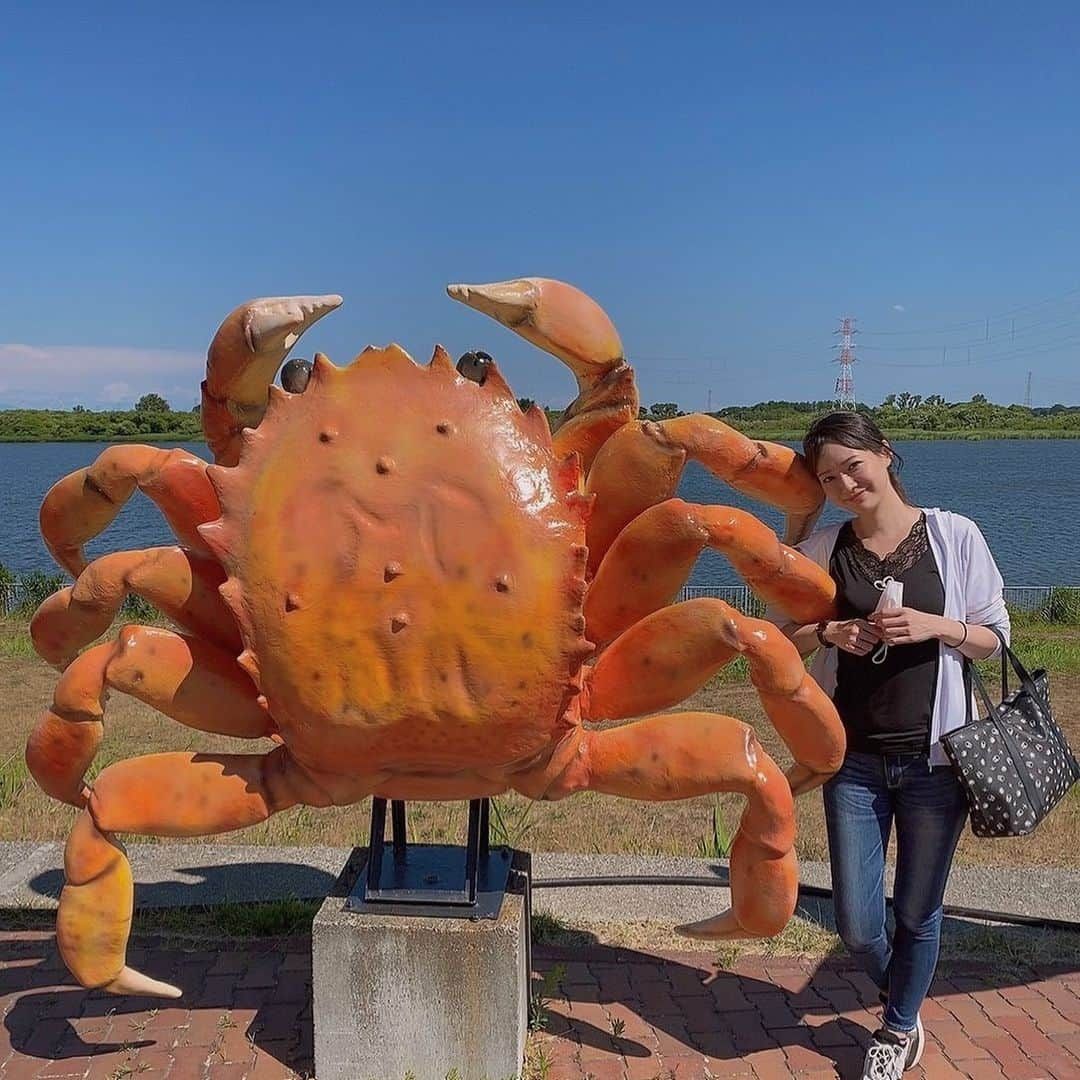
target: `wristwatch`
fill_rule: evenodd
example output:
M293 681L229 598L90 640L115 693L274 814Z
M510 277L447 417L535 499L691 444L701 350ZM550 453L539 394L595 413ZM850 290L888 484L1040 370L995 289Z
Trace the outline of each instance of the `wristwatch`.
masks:
M825 639L824 632L828 624L828 620L822 620L817 625L815 630L816 636L822 647L827 648L833 648L835 644Z

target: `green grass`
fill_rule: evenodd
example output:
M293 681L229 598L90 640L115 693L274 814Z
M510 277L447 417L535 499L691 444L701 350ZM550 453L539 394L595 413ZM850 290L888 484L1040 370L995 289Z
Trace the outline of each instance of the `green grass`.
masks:
M150 933L211 935L222 934L228 937L248 938L279 937L310 933L312 921L322 903L316 900L283 899L261 903L213 905L200 908L162 909L147 911L136 917L136 929Z
M31 777L23 755L20 751L12 755L0 765L0 810L6 809L13 803Z
M533 911L531 921L531 936L534 944L544 944L562 946L585 945L593 942L592 936L584 931L574 929L557 916L544 911Z
M702 857L708 859L726 859L730 854L732 844L734 837L734 831L728 823L724 807L719 797L714 803L711 816L711 828L709 833L699 838L699 849Z
M527 836L535 828L536 822L532 818L535 802L516 803L505 798L493 797L490 802L490 830L492 843L498 846L506 846L512 848L524 847Z
M1048 963L1074 963L1080 960L1080 933L1031 927L1001 926L982 924L946 924L942 937L941 966L945 971L953 963L971 959L992 960L1003 967L1018 969Z
M283 899L275 901L136 910L132 922L132 933L168 938L191 939L211 938L234 939L286 937L310 933L312 921L321 904L320 900ZM55 921L55 912L29 909L0 910L0 930L52 929Z
M723 942L716 949L717 965L726 968L732 967L740 957L749 955L769 957L810 955L819 956L840 955L845 949L837 934L811 919L805 917L796 912L785 928L773 938Z
M30 658L36 656L25 619L5 618L0 620L0 657L15 659Z
M1031 671L1042 668L1051 673L1080 674L1080 634L1076 627L1065 624L1020 620L1014 625L1011 647L1023 664ZM979 669L984 678L996 678L1000 668L999 659L979 662Z

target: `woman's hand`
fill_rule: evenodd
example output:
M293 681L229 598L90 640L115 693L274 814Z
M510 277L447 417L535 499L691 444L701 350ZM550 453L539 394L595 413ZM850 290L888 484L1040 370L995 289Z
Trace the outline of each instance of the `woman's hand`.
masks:
M914 644L941 637L945 634L951 633L957 624L940 616L905 607L884 609L869 616L870 621L876 629L882 641L890 645Z
M844 651L860 656L865 655L873 649L881 639L877 630L864 619L852 619L844 621L829 622L823 630L822 635L826 640Z

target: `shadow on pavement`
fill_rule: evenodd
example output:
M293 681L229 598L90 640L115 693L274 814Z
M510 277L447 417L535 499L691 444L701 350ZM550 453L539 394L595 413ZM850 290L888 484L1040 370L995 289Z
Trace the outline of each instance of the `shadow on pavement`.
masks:
M171 872L185 879L135 884L135 908L202 906L217 904L255 902L287 896L291 898L301 897L322 898L329 894L337 876L317 867L291 863L269 862L248 862L178 868ZM64 872L58 868L42 872L29 880L29 887L39 895L58 899L64 883ZM273 896L260 891L260 885L273 882Z

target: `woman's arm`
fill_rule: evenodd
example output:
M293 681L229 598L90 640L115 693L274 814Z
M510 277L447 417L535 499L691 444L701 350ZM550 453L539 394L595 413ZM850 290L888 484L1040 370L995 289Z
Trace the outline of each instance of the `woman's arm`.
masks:
M871 621L887 644L912 644L935 638L955 649L970 659L982 659L993 655L998 649L999 641L996 635L984 626L955 620L909 608L885 609L870 616Z
M881 640L876 630L866 620L854 619L843 621L827 621L822 628L822 636L829 643L843 650L858 655L865 655ZM783 628L784 632L795 644L802 656L807 656L821 646L817 631L819 623L801 625L791 624Z
M796 646L801 656L805 657L813 653L821 646L817 636L817 624L810 624L804 625L790 624L782 628L784 633Z
M939 617L944 626L936 636L942 641L970 659L978 660L987 658L997 652L999 647L999 639L991 630L984 626Z

